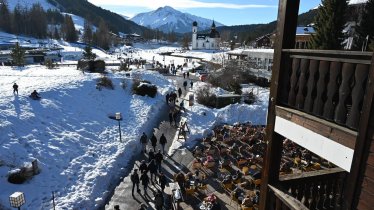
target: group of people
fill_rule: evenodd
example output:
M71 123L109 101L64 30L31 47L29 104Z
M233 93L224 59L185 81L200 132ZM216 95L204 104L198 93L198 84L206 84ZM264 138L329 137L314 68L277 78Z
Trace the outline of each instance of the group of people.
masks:
M146 148L148 143L149 140L150 141L152 146L155 152L156 150L157 142L157 138L154 133L151 138L148 140L148 136L147 136L144 131L140 139L140 143L142 144L142 152L146 153L147 152ZM159 143L162 149L163 154L165 154L165 146L167 142L167 140L163 132L159 140ZM159 151L161 151L160 149Z
M39 100L41 97L39 93L35 90L30 94L30 98L31 98L35 100ZM17 83L14 83L12 87L13 87L13 94L17 94L18 96L18 87L19 87Z
M169 119L170 125L175 124L175 126L177 126L180 113L181 110L185 111L184 104L184 100L182 99L179 104L179 109L180 110L176 109L176 104L178 101L177 99L179 94L180 99L182 96L182 92L181 88L178 88L178 94L175 92L167 93L166 96L166 102L169 106L170 110L169 111Z
M140 142L142 145L142 152L147 153L147 145L150 141L152 148L149 148L148 153L148 160L144 159L141 162L138 168L134 169L130 177L132 184L132 196L136 196L134 194L135 187L137 188L137 192L140 193L139 184L141 183L143 187L144 195L148 195L147 190L150 182L154 185L158 184L159 188L154 194L154 202L157 210L162 210L164 203L164 197L163 192L167 183L167 179L162 170L161 166L163 159L164 161L165 148L167 140L163 133L158 141L154 133L149 140L147 136L144 132L140 138ZM161 147L156 154L157 143L159 143ZM140 173L139 175L138 170Z

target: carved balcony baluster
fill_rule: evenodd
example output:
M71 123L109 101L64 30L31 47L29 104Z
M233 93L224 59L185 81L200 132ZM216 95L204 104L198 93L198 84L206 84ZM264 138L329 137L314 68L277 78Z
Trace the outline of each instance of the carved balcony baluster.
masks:
M329 120L333 120L336 105L335 96L337 94L339 86L337 80L339 75L341 71L341 63L339 62L332 62L330 66L330 73L329 82L327 88L327 99L325 103L324 108L323 117Z
M313 110L313 94L315 90L316 80L315 82L317 71L318 73L319 61L317 60L312 60L310 61L309 70L309 76L307 86L307 94L305 100L304 106L304 110L309 113L311 113Z
M351 93L351 79L354 73L355 67L355 65L351 63L345 63L343 64L342 73L342 81L339 90L339 99L338 103L336 107L334 121L339 124L345 124L347 117L347 111L346 102Z
M300 68L300 72L299 79L297 84L298 88L297 88L298 90L296 98L296 105L295 103L296 108L301 110L302 109L304 108L304 102L305 98L304 94L306 87L306 82L307 80L306 75L309 69L309 59L302 59L301 62Z
M317 116L323 116L324 98L323 98L326 92L326 79L328 75L329 70L330 62L326 61L321 61L319 65L319 77L317 83L317 90L316 97L314 101L313 108L313 114Z
M369 70L369 66L367 65L359 64L356 66L355 75L355 80L354 87L352 91L352 106L346 124L348 127L356 129L358 128L359 120L361 115L361 111L363 99L364 97L365 87L368 75Z
M300 63L300 59L293 59L292 64L292 72L290 82L290 88L288 98L288 105L293 106L295 106L296 99L297 85L298 78L298 74Z

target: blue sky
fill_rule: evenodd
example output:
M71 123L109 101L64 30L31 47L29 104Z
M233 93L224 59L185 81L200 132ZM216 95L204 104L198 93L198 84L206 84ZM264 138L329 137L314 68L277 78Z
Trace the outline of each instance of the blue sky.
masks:
M152 11L160 7L168 5L180 11L210 19L213 19L226 25L238 25L260 23L267 23L276 20L277 14L278 0L87 0L96 5L114 12L131 17L139 13ZM299 13L306 12L320 4L321 0L301 0L301 3Z

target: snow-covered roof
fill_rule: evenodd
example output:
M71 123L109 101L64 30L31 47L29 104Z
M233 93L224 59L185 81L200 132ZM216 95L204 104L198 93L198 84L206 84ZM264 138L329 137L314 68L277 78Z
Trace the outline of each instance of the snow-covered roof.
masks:
M368 2L368 0L350 0L349 3L350 5L355 4L360 4Z
M297 35L304 35L311 34L315 33L315 31L313 27L297 27L296 32Z

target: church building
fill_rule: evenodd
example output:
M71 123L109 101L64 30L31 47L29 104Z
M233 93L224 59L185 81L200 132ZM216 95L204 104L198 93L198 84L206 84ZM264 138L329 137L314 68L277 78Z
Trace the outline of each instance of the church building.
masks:
M203 50L201 49L208 50L218 50L219 48L220 39L220 35L216 28L214 21L213 22L211 28L210 33L202 34L198 34L197 31L197 23L198 22L194 21L192 27L192 50Z

